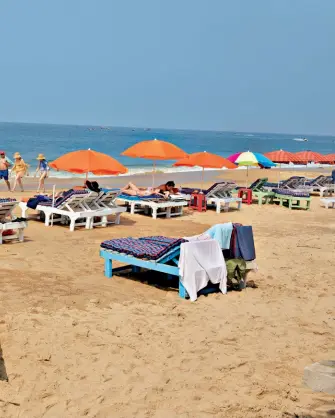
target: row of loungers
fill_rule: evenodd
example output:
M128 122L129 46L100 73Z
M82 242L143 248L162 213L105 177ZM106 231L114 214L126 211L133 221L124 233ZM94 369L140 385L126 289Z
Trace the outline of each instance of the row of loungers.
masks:
M105 226L109 223L119 224L121 214L129 208L132 215L139 212L150 213L155 220L159 216L165 216L169 218L173 216L179 216L183 214L183 208L187 205L193 191L185 190L182 194L173 196L167 200L159 196L139 197L122 194L119 189L113 189L99 193L86 190L73 190L71 189L53 202L50 197L40 196L31 199L27 202L20 202L20 207L22 211L22 216L25 217L28 209L33 209L39 212L41 218L43 218L46 226L49 226L56 222L65 223L70 223L70 230L73 232L76 226L84 226L88 229L98 226ZM222 183L216 183L205 192L208 205L215 205L218 213L223 209L228 211L230 203L237 202L239 210L241 207L241 199L232 197L231 190L235 187L235 183L220 182ZM111 222L107 220L107 216L115 215L115 221ZM117 204L117 202L125 204L125 207Z

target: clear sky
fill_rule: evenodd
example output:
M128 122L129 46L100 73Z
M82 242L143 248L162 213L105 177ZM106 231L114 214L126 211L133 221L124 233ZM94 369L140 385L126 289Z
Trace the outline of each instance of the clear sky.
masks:
M282 132L335 133L335 0L0 0L0 81L0 121L11 121L151 127Z

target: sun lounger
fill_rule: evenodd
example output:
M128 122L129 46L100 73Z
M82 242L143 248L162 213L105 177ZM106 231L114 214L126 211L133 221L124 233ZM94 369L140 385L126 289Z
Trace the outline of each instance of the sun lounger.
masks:
M295 191L284 189L274 189L275 195L275 199L279 201L280 206L286 206L290 209L296 208L309 210L310 208L311 198L308 192L300 191ZM303 203L305 203L305 207L302 206Z
M2 198L4 199L0 199L0 222L8 218L11 219L12 217L12 213L15 208L20 203L14 199L6 198Z
M262 178L258 179L248 187L252 190L252 196L257 198L258 200L258 204L260 205L268 203L272 203L274 198L275 194L274 192L269 190L265 187L268 183L268 178Z
M310 192L311 193L319 192L321 197L325 195L332 195L333 192L335 192L335 186L333 182L333 178L330 176L328 176L321 175L316 178L305 183L303 186L299 187L302 190L306 190Z
M320 199L320 201L323 205L324 207L328 209L329 207L334 208L335 206L335 198L333 197L331 198L326 198Z
M56 200L56 201L53 207L51 202L41 202L36 208L36 210L43 213L45 217L45 225L48 226L52 223L60 222L65 223L67 219L70 219L70 231L74 231L76 226L85 226L87 230L100 225L105 227L109 223L120 224L120 214L126 211L125 209L120 207L95 209L91 209L89 205L93 205L93 202L99 198L99 194L94 192L88 192L84 190L73 190L61 198ZM26 202L21 202L20 206L22 210L22 216L25 217L28 208ZM116 216L115 222L108 222L107 218L110 214Z
M216 212L220 213L223 207L224 211L229 211L230 203L237 203L237 207L240 211L242 204L242 199L237 197L232 197L232 192L236 187L236 183L232 182L225 182L221 182L215 183L209 188L205 190L190 188L183 188L179 191L184 195L188 195L190 199L192 193L197 191L200 192L202 191L206 197L206 201L208 206L216 206Z
M27 226L27 222L15 222L9 221L5 223L0 223L0 244L3 244L3 241L12 240L16 240L16 239L23 243L24 239L24 230ZM16 232L15 233L10 235L3 235L4 231L12 230Z
M20 203L14 199L4 198L6 199L0 199L0 244L2 244L4 240L11 240L18 239L21 243L24 239L24 230L27 226L27 222L16 222L12 221L13 215L13 211L17 206ZM4 231L14 230L16 232L10 235L3 235Z
M175 200L171 199L167 200L163 198L159 197L143 197L131 196L124 194L120 194L117 199L126 204L130 209L130 213L133 214L143 212L148 215L151 210L151 212L153 219L157 219L158 216L166 216L166 218L170 218L176 216L181 216L183 213L183 208L188 205L188 202L184 200Z
M104 260L104 273L107 278L112 278L114 273L124 273L128 272L135 273L139 273L141 268L156 271L167 274L168 280L174 277L178 278L179 297L184 298L188 298L187 292L182 282L178 265L180 254L180 245L186 240L182 239L176 239L164 237L147 237L138 239L132 238L128 238L106 241L101 244L100 255ZM214 285L209 285L198 293L205 294L219 291L218 286ZM127 265L121 267L113 268L113 261L124 263ZM247 263L247 270L255 269L254 261Z
M97 208L100 209L117 208L116 200L120 194L121 193L120 189L112 189L110 190L101 192L98 198L94 203Z

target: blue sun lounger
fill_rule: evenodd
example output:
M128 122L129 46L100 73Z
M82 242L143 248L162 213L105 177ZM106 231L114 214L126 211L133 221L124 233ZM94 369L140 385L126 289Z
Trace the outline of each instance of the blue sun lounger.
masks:
M181 282L180 278L178 265L180 252L180 247L173 249L157 260L148 260L137 258L127 254L101 248L100 255L104 260L104 273L107 278L112 278L114 272L123 272L130 269L134 273L140 272L141 268L152 270L167 274L168 276L177 276L179 279L179 296L184 299L188 297L186 290ZM127 265L113 269L113 261L118 261L126 264Z

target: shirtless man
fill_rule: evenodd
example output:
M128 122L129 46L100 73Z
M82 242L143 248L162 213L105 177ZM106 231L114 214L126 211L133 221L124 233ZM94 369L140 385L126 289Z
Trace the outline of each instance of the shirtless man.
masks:
M0 181L2 178L5 182L8 188L8 191L11 191L10 186L9 180L7 179L9 178L8 171L9 166L10 168L10 164L6 159L5 153L4 151L0 151Z

